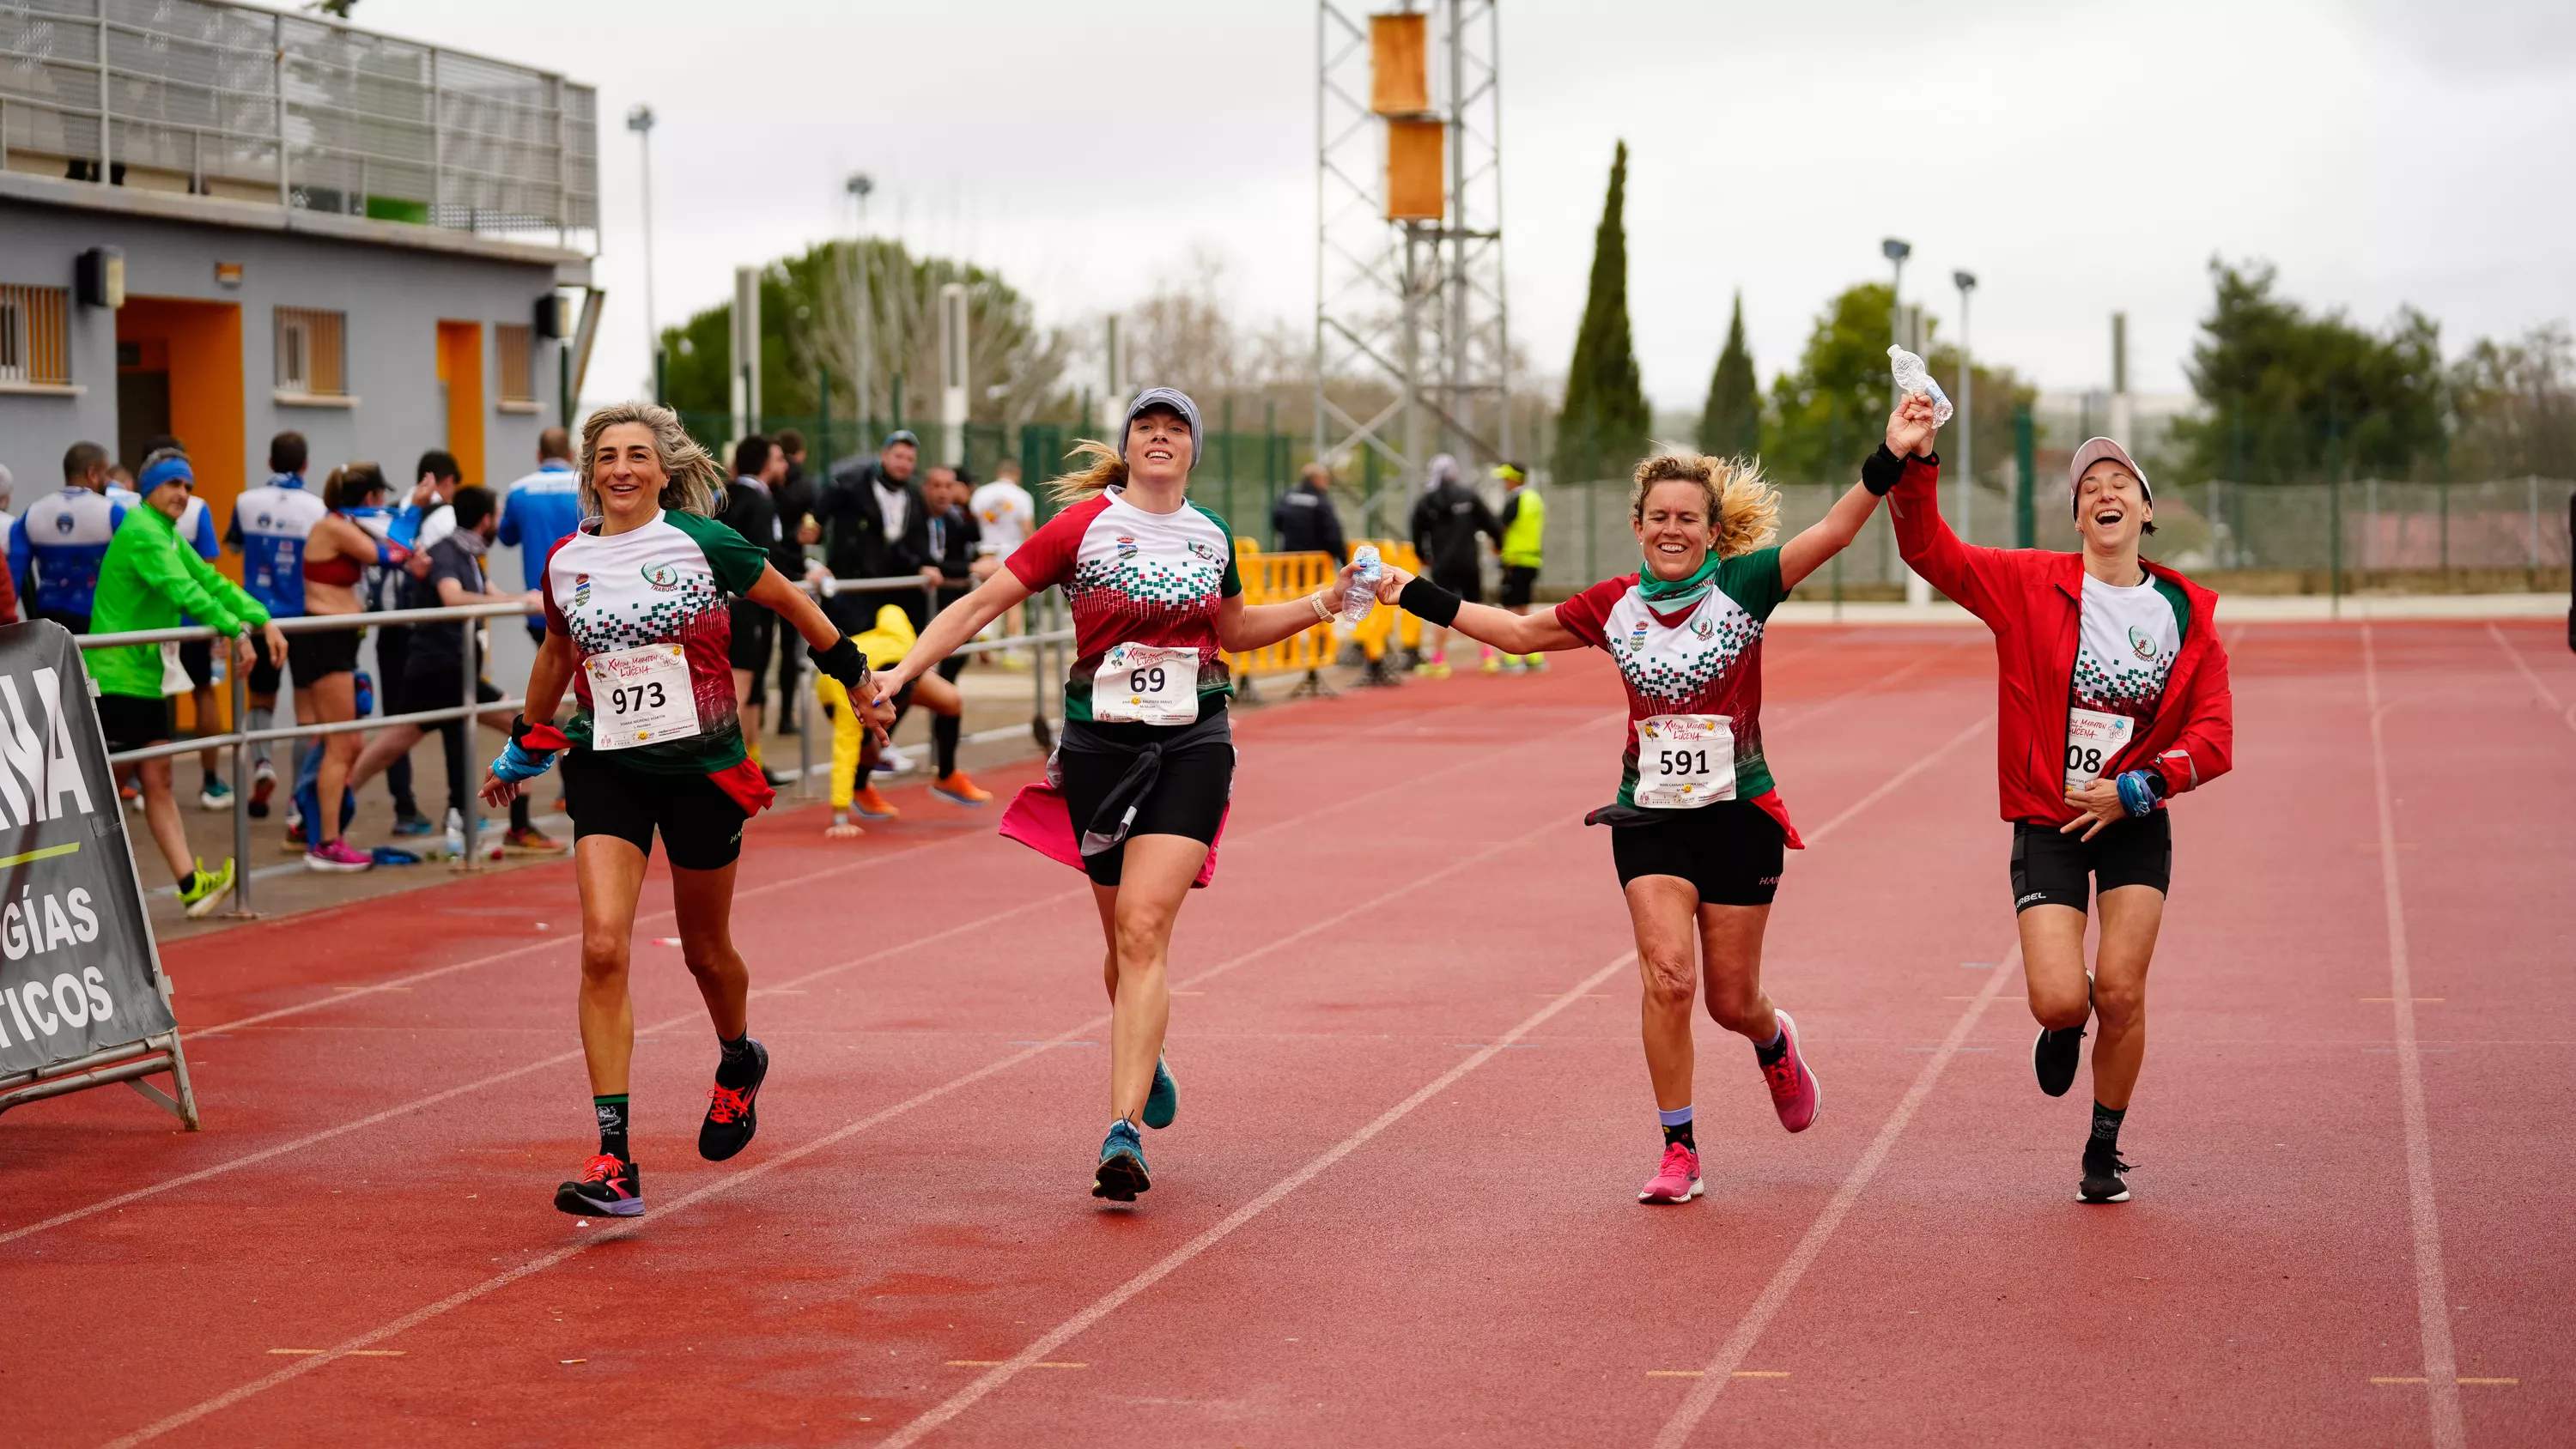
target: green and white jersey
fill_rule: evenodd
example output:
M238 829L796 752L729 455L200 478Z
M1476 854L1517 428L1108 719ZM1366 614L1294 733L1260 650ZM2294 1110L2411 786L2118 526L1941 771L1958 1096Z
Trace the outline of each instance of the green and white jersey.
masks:
M609 537L598 533L601 519L588 519L552 549L544 568L542 589L547 628L572 640L580 664L575 673L577 713L565 733L577 748L614 748L621 763L646 772L672 774L714 773L730 769L746 759L731 676L729 598L742 595L758 581L768 561L762 551L721 521L666 509L638 528ZM664 737L619 745L595 740L594 659L648 649L668 645L679 652L671 664L674 699L682 664L696 729L687 729L688 710L675 705L682 723L672 727L656 716Z
M2087 573L2082 582L2079 641L2070 682L2065 788L2077 790L2097 779L2133 738L2153 724L2167 680L2187 629L2191 606L2180 585L2151 573L2145 583L2127 587L2107 584Z

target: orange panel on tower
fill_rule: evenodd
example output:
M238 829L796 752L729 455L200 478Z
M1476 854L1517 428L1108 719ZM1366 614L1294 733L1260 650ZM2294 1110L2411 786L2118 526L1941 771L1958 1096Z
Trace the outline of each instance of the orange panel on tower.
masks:
M1390 120L1387 124L1386 218L1391 221L1440 221L1445 215L1445 125L1437 121Z
M1427 73L1427 23L1424 14L1378 14L1370 17L1372 56L1370 109L1381 116L1419 115L1430 110Z

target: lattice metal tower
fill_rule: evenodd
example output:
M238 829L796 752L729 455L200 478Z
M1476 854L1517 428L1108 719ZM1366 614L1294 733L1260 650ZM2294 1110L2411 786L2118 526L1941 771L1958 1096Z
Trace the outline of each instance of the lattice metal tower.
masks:
M1315 338L1315 448L1349 480L1365 475L1375 454L1377 482L1364 507L1364 529L1392 533L1405 527L1411 494L1432 455L1449 451L1469 470L1510 455L1513 444L1508 392L1510 355L1503 267L1497 0L1403 0L1395 11L1368 15L1346 0L1318 0L1318 242Z

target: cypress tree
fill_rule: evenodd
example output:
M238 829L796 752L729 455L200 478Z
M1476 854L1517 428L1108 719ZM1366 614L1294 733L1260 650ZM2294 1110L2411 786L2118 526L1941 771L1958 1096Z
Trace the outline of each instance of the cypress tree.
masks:
M1645 449L1651 418L1633 351L1625 287L1624 192L1626 149L1623 140L1616 147L1590 278L1587 304L1571 362L1559 425L1554 474L1560 484L1625 475Z
M1727 458L1756 456L1760 448L1760 404L1753 366L1745 340L1740 291L1736 295L1728 337L1715 368L1696 439L1703 454Z

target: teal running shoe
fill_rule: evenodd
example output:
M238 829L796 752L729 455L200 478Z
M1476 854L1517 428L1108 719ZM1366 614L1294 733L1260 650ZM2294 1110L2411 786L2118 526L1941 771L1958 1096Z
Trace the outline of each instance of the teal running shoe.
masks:
M1177 1087L1166 1063L1158 1057L1151 1089L1142 1113L1142 1120L1146 1127L1156 1129L1166 1128L1174 1121L1177 1107Z
M1134 1124L1122 1119L1113 1124L1103 1144L1092 1190L1093 1196L1117 1202L1132 1202L1141 1193L1149 1190L1150 1182L1139 1134Z

